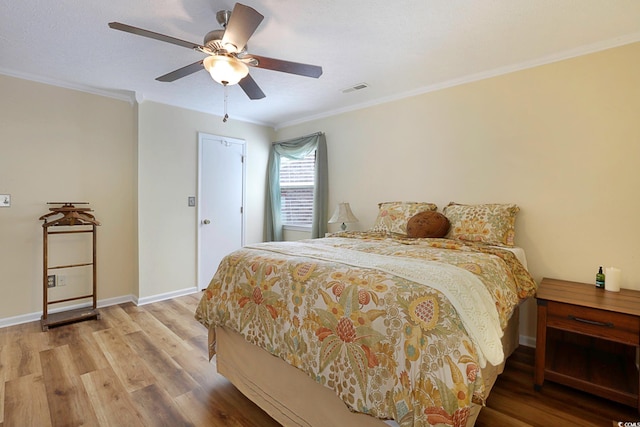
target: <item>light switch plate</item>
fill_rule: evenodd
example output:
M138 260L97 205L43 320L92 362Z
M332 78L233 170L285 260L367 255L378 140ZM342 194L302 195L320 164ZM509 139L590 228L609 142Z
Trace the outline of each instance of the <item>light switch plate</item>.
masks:
M194 207L196 204L196 198L193 196L189 196L188 199L188 206L190 207Z
M11 205L11 195L9 194L0 194L0 207L10 207Z

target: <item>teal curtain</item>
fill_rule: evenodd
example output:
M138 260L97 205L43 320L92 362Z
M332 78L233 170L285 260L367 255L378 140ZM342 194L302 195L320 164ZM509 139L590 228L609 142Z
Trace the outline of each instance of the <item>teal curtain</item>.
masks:
M279 142L272 143L268 164L268 177L267 182L268 188L266 205L266 241L283 241L282 225L280 212L281 208L281 203L279 179L280 160L283 156L292 159L302 159L315 150L316 154L314 192L314 203L311 238L324 237L327 230L328 179L327 152L325 134L320 132L314 134Z

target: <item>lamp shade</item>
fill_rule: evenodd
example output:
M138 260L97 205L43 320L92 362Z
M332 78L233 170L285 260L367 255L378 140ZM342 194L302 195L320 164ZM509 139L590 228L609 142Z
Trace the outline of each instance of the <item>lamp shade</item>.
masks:
M331 218L329 219L328 223L342 223L342 230L346 230L346 223L358 222L358 220L352 212L349 203L339 203L336 208Z
M203 62L204 67L210 74L213 79L217 82L224 85L232 85L237 83L248 74L248 68L246 64L232 56L222 55L211 55L204 59Z

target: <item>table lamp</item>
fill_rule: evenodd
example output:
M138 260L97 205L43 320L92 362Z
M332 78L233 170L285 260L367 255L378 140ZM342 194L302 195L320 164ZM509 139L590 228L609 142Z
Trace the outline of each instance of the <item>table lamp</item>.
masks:
M327 223L341 223L341 230L344 231L347 229L346 223L358 222L358 220L352 212L349 203L343 203L338 204L332 216Z

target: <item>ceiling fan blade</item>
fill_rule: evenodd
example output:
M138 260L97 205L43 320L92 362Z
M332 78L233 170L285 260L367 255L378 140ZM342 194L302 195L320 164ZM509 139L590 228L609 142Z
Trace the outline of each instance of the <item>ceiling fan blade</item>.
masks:
M318 66L282 60L259 56L251 54L245 57L256 59L258 61L257 65L249 64L254 66L260 68L283 72L309 77L317 78L321 76L323 71L322 67Z
M248 75L241 80L240 79L239 85L247 95L250 99L254 100L261 99L265 97L265 95L255 81L251 76L252 75Z
M110 28L134 34L154 39L184 47L192 49L198 49L203 47L198 44L186 41L169 36L135 27L117 22L111 22L108 24Z
M264 16L252 8L236 2L226 27L222 41L224 45L229 43L235 45L238 52L242 50L247 43L248 40L253 34L264 18Z
M172 82L183 77L187 76L196 72L204 69L202 60L196 62L176 70L156 78L155 80L163 82Z

